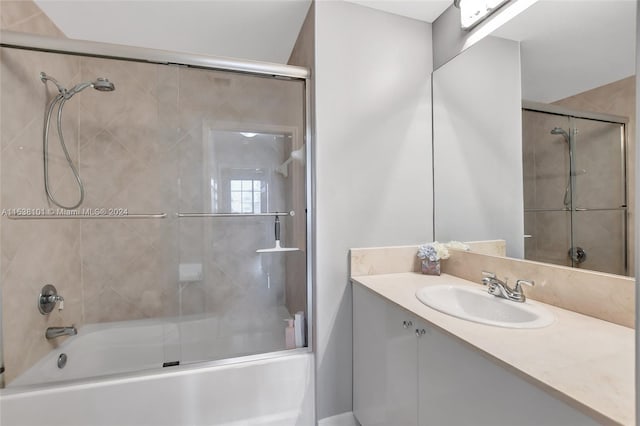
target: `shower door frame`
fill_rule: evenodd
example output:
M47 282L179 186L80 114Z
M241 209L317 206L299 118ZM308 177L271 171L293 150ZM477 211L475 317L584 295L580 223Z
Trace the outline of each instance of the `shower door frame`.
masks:
M628 163L629 118L610 114L582 111L555 105L523 100L522 105L522 111L531 111L556 115L561 116L565 116L570 119L584 119L615 124L619 124L623 126L621 145L622 182L624 183L624 206L618 209L624 212L624 251L625 255L624 264L624 275L629 277L629 262L634 260L629 251L629 223L635 223L629 217L629 213L630 209L629 204ZM588 211L591 209L580 210L576 210L574 205L575 181L575 172L571 172L575 168L575 164L570 164L571 198L571 234L571 248L573 248L573 213L577 211ZM574 129L570 129L571 150L575 149L575 139ZM571 267L577 267L573 265L573 258ZM571 157L575 154L571 152ZM637 204L637 199L633 201ZM638 248L634 246L634 251Z
M310 70L304 67L289 65L206 55L162 50L122 45L43 36L4 30L0 30L0 47L97 58L193 68L214 71L223 71L281 80L301 81L303 85L303 129L300 133L306 154L305 179L306 255L306 340L307 346L295 349L201 362L196 364L186 364L184 368L196 368L267 359L299 353L312 353L314 349L314 289L316 264L315 259L315 188L315 147L312 135L312 82ZM0 389L5 388L4 375L2 325L2 305L0 305ZM120 377L137 376L142 371L116 374ZM86 378L65 381L65 385L85 381ZM0 281L0 303L2 300L2 285ZM69 220L75 219L70 215Z

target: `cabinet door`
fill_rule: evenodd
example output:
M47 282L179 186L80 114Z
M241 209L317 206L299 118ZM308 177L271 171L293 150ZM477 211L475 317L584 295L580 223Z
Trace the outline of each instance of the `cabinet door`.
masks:
M353 285L353 354L354 384L354 414L362 426L417 426L417 343L415 335L415 319L407 312L358 285Z
M452 337L419 321L417 328L427 330L418 340L419 388L419 425L458 426L471 425L475 426L486 425L533 425L537 426L546 425L597 425L594 420L507 370L457 339Z

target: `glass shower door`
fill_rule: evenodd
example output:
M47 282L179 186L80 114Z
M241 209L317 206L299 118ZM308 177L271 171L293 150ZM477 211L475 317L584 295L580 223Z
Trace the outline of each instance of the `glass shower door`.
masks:
M575 161L574 180L574 208L573 217L574 239L574 266L586 269L624 275L627 271L627 218L626 177L624 136L625 128L624 124L580 118L571 118L574 131L574 157Z
M192 69L178 69L176 99L185 135L179 140L178 157L178 286L180 364L227 359L291 349L285 338L288 321L306 310L306 210L303 103L304 83L223 72ZM291 249L261 253L257 250L273 249L277 245ZM298 330L303 336L307 332L303 321ZM276 220L279 232L276 240Z

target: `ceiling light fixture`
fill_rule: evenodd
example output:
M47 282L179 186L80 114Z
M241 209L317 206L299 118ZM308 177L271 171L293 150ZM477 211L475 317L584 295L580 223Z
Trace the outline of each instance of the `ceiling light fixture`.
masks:
M454 0L454 5L461 10L461 28L464 30L470 30L481 22L505 4L511 0Z

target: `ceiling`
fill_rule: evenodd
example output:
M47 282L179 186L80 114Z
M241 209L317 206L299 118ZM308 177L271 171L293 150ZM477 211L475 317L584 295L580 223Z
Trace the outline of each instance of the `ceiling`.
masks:
M454 2L452 0L346 0L346 1L368 7L395 14L431 23Z
M281 63L287 62L312 0L151 0L147 1L121 0L34 0L68 37L78 39ZM537 0L539 1L495 31L493 35L521 42L523 98L542 102L552 102L635 74L635 0ZM347 0L352 3L432 23L450 4L453 0Z
M635 74L636 8L636 0L540 0L495 31L491 35L521 41L523 99L547 103L556 101Z
M312 0L202 0L198 1L178 0L123 1L115 0L34 0L68 38L169 50L197 53L279 63L287 62ZM428 22L432 22L451 4L453 0L381 0L355 1L353 3Z
M68 38L143 47L239 58L278 63L287 62L312 0L219 0L199 1L177 0L170 1L156 0L147 1L89 0L34 0Z

